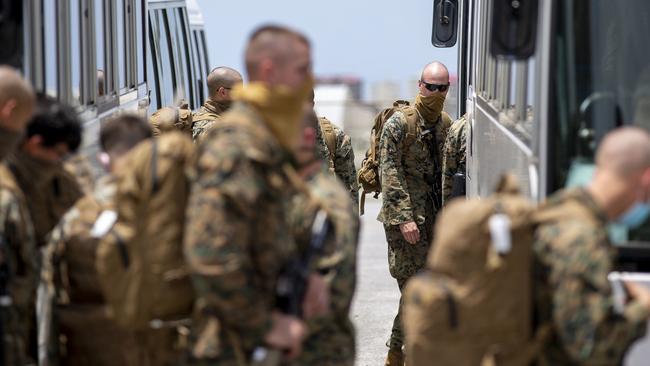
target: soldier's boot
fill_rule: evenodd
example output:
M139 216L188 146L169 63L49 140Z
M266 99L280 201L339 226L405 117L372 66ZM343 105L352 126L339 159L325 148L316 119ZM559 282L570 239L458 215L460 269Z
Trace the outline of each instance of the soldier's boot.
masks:
M390 348L385 362L385 366L404 366L405 364L405 359L404 354L401 348L402 347L398 348Z

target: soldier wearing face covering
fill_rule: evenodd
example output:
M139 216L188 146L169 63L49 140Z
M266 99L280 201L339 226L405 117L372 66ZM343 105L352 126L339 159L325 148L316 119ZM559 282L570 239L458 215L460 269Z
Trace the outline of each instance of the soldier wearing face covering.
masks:
M35 101L34 93L30 85L12 68L0 65L0 162L0 202L0 323L2 331L0 342L0 364L13 366L28 364L34 360L28 355L28 335L32 320L33 303L35 296L37 272L36 267L36 249L31 220L28 212L26 200L13 175L4 161L20 141L23 131L33 112Z
M381 180L382 207L378 218L384 225L388 246L388 257L390 274L397 280L400 292L408 279L423 267L430 246L435 215L440 206L441 190L441 157L443 153L443 147L452 119L442 110L449 85L449 75L445 66L437 61L426 65L418 82L419 92L412 106L417 114L419 122L412 142L408 144L404 143L409 129L405 114L401 111L395 112L385 123L382 129L379 145L379 169ZM386 365L404 365L403 347L403 335L399 309L392 328Z

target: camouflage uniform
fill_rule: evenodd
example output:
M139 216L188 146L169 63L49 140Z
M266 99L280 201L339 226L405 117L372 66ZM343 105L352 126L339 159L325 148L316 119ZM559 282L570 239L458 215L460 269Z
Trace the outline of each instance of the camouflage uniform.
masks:
M116 188L115 179L111 174L99 179L94 193L88 194L78 201L63 217L57 226L53 229L44 252L42 278L47 286L53 290L49 295L50 299L38 299L54 303L57 334L51 335L51 346L66 351L61 354L61 363L67 365L137 365L129 361L127 355L134 354L133 350L128 350L136 343L132 334L122 330L109 318L97 275L95 264L95 254L99 239L91 237L90 232L97 218L102 211L111 207ZM55 341L61 341L60 345Z
M26 197L30 197L27 202L34 225L37 247L43 247L46 243L46 236L59 221L62 216L73 206L75 202L83 196L83 191L76 178L62 167L64 165L52 165L48 168L51 172L40 177L40 172L34 171L34 167L29 167L24 163L28 158L18 158L25 152L18 152L8 159L9 166Z
M351 138L341 129L333 124L324 117L319 117L319 127L317 130L317 155L329 164L330 171L334 172L348 190L356 206L359 207L359 201L357 175L354 159L354 152L351 143ZM330 153L322 128L323 120L331 125L336 137L336 142L334 155Z
M607 278L608 273L613 270L614 249L608 240L608 236L605 228L608 220L604 213L585 189L579 188L558 193L549 199L548 205L562 205L564 211L572 210L574 219L550 222L537 228L534 248L536 259L536 291L538 317L540 324L551 322L555 333L543 349L541 357L542 365L610 365L621 364L624 354L634 341L645 334L647 320L650 312L640 304L633 301L627 305L623 315L616 315L613 309L612 290Z
M463 116L450 127L449 132L444 147L442 174L443 205L450 199L453 188L453 178L455 174L461 172L465 175L466 169L466 139L468 124L465 116Z
M382 206L378 218L384 225L388 246L388 257L390 274L397 280L401 293L407 280L424 266L432 238L432 232L435 218L434 195L442 192L434 192L432 183L435 176L435 164L429 146L433 137L432 133L422 134L426 130L433 129L439 156L442 156L442 143L446 138L451 121L443 111L443 116L434 122L425 121L421 116L417 135L408 146L404 143L408 127L405 114L398 110L385 123L382 129L379 146L380 171L382 191ZM409 244L403 237L398 225L412 221L417 224L420 234L420 240L415 244ZM403 346L403 336L401 328L401 312L402 302L400 298L400 307L393 324L390 347L394 349Z
M356 283L356 254L359 229L359 221L356 209L352 204L343 185L326 171L320 171L308 179L308 185L315 200L320 203L327 214L332 225L333 235L328 236L325 254L318 258L317 268L319 272L323 273L330 287L332 307L332 314L307 321L310 334L303 345L303 352L293 365L332 366L353 365L355 357L355 340L354 327L348 315ZM292 229L299 249L306 248L311 240L311 229L316 213L316 206L312 206L304 195L300 194L292 199L291 215Z
M235 365L237 358L248 360L255 348L264 344L263 338L271 328L271 314L274 308L276 283L280 272L296 251L285 214L292 191L282 169L288 163L288 156L252 105L238 102L199 143L195 176L192 183L187 212L187 227L185 241L185 253L193 278L198 303L193 354L201 364Z
M197 142L200 137L206 134L208 130L220 117L228 108L227 104L215 102L209 99L201 106L199 111L193 114L192 137L193 141Z
M80 154L76 154L64 163L64 169L77 179L85 194L89 194L93 192L96 179L95 171L89 159L85 156Z
M14 177L5 164L0 164L0 227L2 238L0 257L2 264L2 275L7 276L6 289L13 302L10 306L0 306L0 315L5 334L5 338L1 341L5 350L4 359L0 360L0 364L12 366L28 364L30 359L28 355L29 335L30 328L33 324L35 294L38 276L37 267L37 253L32 223L29 214L25 198Z

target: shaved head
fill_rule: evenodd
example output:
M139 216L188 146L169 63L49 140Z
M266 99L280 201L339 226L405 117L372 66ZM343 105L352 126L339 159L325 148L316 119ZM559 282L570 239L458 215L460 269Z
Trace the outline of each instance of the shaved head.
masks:
M242 75L237 71L229 67L222 66L214 69L210 72L207 78L207 85L209 94L212 98L216 95L220 88L230 89L236 84L241 84L243 81Z
M304 48L309 49L310 45L306 37L297 32L285 27L272 25L262 27L254 31L249 39L248 45L245 54L246 68L250 81L259 81L261 77L261 67L263 63L270 62L277 66L286 64L291 60L298 55L298 45L302 45Z
M626 177L636 173L641 173L650 167L650 134L644 129L637 127L623 127L615 130L607 134L599 146L596 156L596 164L599 170L605 170L610 171L620 176Z
M421 80L428 83L437 84L449 84L449 74L448 70L445 65L437 61L433 61L425 66L421 74Z
M34 91L30 84L22 78L19 72L15 69L11 67L2 65L0 68L0 125L11 130L22 130L31 116L35 107L36 99Z

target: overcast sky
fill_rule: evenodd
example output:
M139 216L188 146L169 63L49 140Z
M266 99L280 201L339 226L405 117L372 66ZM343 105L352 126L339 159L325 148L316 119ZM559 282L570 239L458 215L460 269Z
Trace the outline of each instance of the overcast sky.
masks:
M313 44L314 69L317 76L349 75L359 77L367 84L387 80L401 82L403 95L408 81L418 77L422 67L431 60L439 60L447 65L451 73L456 72L457 49L437 49L430 44L433 0L236 0L232 1L210 0L198 0L205 19L210 62L212 67L224 65L231 66L243 71L242 57L244 44L251 31L259 25L272 22L291 26L305 33Z

